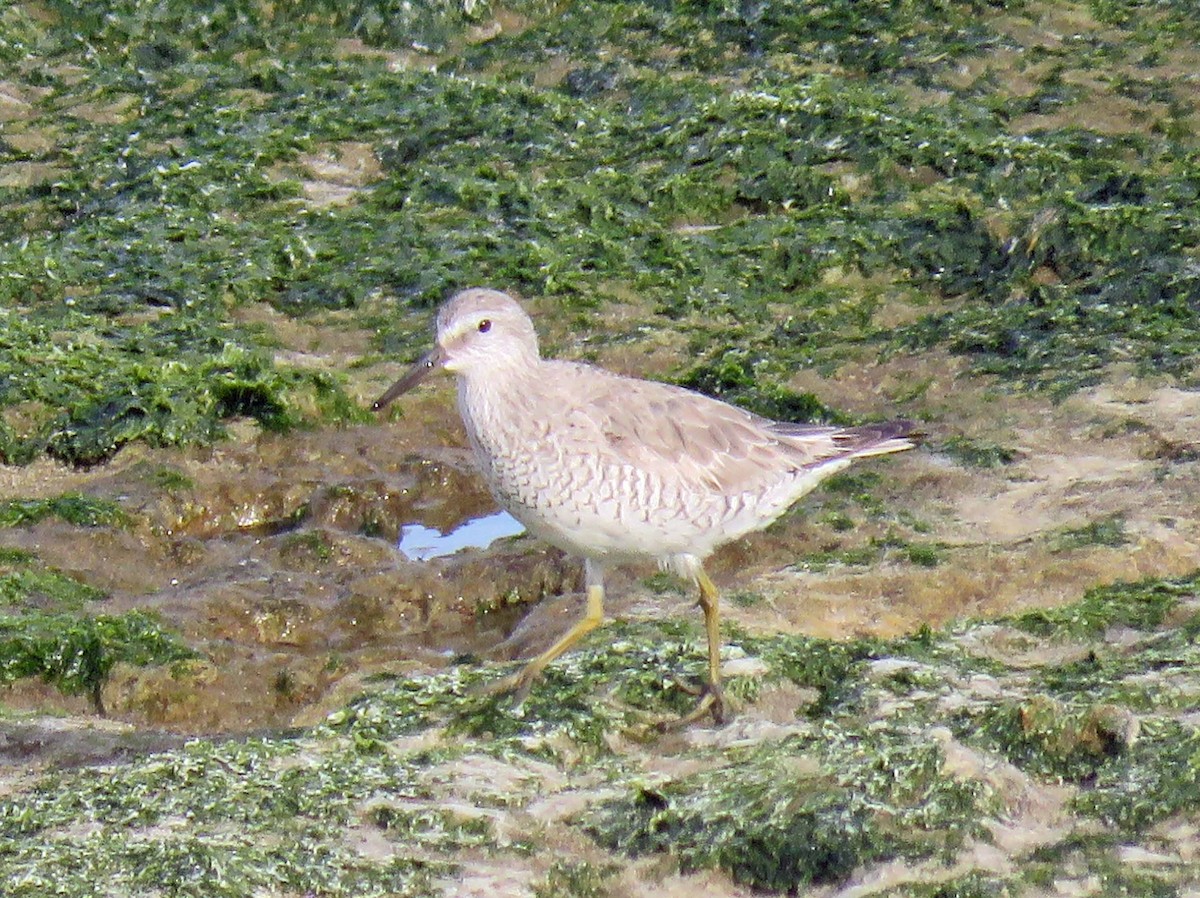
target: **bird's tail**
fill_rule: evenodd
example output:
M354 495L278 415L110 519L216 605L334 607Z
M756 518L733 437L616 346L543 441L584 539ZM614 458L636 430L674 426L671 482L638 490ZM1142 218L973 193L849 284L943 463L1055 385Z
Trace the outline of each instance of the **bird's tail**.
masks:
M912 422L905 420L896 420L888 422L845 428L833 433L833 440L845 457L858 458L887 454L906 450L914 447L919 436L915 430Z

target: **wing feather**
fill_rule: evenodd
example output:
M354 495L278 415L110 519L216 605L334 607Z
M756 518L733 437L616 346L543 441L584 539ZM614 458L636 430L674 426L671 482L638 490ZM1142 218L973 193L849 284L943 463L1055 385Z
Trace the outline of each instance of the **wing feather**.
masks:
M797 471L818 466L833 459L895 451L909 447L907 422L852 428L770 421L719 400L671 385L628 378L576 363L553 363L556 386L567 425L579 443L601 456L600 462L634 467L689 489L728 494L759 490Z

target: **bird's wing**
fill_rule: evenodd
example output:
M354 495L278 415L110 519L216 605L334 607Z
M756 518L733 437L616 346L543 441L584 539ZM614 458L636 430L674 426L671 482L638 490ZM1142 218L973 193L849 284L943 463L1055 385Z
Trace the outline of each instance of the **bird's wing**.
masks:
M755 490L796 470L851 453L837 440L840 428L814 425L778 424L721 401L675 386L613 375L597 378L597 369L588 369L588 376L576 379L566 367L563 388L565 425L613 461L697 488L727 494Z

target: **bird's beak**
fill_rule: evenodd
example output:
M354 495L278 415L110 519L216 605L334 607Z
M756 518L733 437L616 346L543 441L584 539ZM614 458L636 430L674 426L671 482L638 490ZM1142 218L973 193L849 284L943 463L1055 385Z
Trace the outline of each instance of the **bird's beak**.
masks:
M443 365L444 361L444 354L440 347L435 347L418 360L406 374L397 381L382 395L372 404L373 411L379 411L383 409L398 397L417 386L426 376Z

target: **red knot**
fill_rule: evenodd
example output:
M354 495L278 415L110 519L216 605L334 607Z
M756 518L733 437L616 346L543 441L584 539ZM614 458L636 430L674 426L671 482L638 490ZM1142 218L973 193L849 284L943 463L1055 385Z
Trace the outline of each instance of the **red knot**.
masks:
M603 622L604 574L610 565L649 558L697 584L708 639L708 679L696 709L678 722L686 724L708 713L720 724L726 711L721 689L718 593L702 563L718 546L768 526L821 481L858 459L911 449L910 424L904 420L853 428L777 422L682 387L623 376L587 364L541 358L532 320L514 299L497 290L474 288L457 293L438 310L435 346L373 404L378 411L440 367L457 375L458 407L481 471L497 501L537 537L585 560L586 614L554 644L499 687L516 691L519 702L546 666Z

